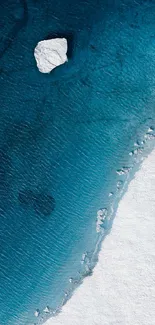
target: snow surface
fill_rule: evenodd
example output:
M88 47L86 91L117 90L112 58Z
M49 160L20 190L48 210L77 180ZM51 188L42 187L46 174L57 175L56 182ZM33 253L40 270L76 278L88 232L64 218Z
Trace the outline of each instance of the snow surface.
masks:
M67 50L67 40L64 38L54 38L56 39L44 40L39 42L35 48L34 53L35 58L37 63L37 66L40 72L45 73L49 73L55 68L60 65L61 65L67 61L67 54L66 56Z
M119 204L117 212L111 232L103 242L101 251L99 255L99 262L95 268L92 276L85 279L83 283L76 291L73 296L66 304L59 315L46 321L46 325L123 325L150 325L155 324L155 149L143 163L141 169L136 173L135 177L130 184L128 190Z

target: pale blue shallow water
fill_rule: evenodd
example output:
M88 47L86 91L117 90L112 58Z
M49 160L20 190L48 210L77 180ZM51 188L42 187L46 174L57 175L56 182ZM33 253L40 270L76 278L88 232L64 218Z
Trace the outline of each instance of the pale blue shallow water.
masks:
M34 312L36 308L43 309L47 304L52 308L57 308L63 299L65 291L71 288L70 277L78 279L81 268L80 260L83 253L87 251L92 254L98 238L95 230L96 212L100 207L109 206L108 192L116 190L116 169L128 163L129 157L128 153L132 148L133 142L141 136L148 126L154 125L155 115L155 4L151 1L85 1L79 0L74 2L69 0L57 2L51 1L21 1L10 0L1 2L0 14L1 18L0 67L0 217L0 325L27 325L34 323ZM38 41L55 35L67 37L69 42L69 62L48 75L40 74L36 67L33 51Z

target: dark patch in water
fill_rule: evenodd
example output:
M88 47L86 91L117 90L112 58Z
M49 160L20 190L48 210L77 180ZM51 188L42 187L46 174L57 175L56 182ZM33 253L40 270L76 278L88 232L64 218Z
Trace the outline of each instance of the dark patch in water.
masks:
M41 193L37 195L36 196L34 202L34 208L37 213L45 216L49 216L54 209L55 207L55 201L53 197L52 196L48 194Z
M18 198L20 203L25 206L31 206L33 203L35 199L35 197L32 190L28 189L24 189L26 190L21 190L19 193Z
M92 44L90 44L90 48L93 50L96 50L96 47Z
M29 207L33 207L37 213L37 214L47 216L49 216L54 209L55 207L55 202L54 198L51 195L43 193L36 194L35 192L30 189L24 189L19 192L18 199L21 205L26 208Z

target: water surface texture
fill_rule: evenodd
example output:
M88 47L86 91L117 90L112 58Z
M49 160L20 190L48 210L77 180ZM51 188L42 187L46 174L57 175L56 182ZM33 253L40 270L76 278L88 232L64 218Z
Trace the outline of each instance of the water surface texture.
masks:
M66 291L73 287L68 278L78 279L82 267L80 263L83 252L93 253L98 237L95 226L97 209L109 205L108 193L116 190L116 170L129 162L129 152L134 142L141 136L148 126L154 125L155 112L155 5L153 1L130 1L124 0L108 1L62 0L58 1L12 0L2 0L0 6L1 35L0 50L0 196L0 325L32 325L35 321L34 312L38 307L41 311L47 305L54 309L60 305ZM69 43L68 62L48 75L42 74L37 69L33 51L38 41L58 36L66 37Z

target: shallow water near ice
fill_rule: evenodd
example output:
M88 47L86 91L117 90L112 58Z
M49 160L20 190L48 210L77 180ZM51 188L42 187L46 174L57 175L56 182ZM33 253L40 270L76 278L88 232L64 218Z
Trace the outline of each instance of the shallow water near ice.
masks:
M155 278L154 269L155 261L154 257L155 235L154 223L155 205L155 151L154 149L144 161L129 185L127 191L119 203L113 226L110 234L106 238L102 244L102 248L99 254L99 260L93 271L93 275L84 280L83 284L75 291L73 296L62 309L62 312L54 318L50 318L44 325L81 325L81 323L88 325L110 324L123 325L137 324L150 325L154 322L155 316L155 291L154 282Z
M132 163L129 151L133 150L133 143L142 138L148 127L155 125L155 99L154 88L155 76L154 5L149 1L140 1L133 4L132 1L110 1L99 2L71 1L50 2L46 1L21 1L17 4L14 0L8 0L7 4L2 0L0 7L2 41L0 45L0 108L0 211L1 215L0 232L0 324L5 325L27 325L35 323L34 311L38 308L42 311L48 305L54 310L61 304L66 292L72 290L73 284L69 282L70 277L78 281L85 267L81 263L82 254L87 252L91 258L100 234L96 234L96 217L98 209L110 206L109 192L116 192L117 170ZM69 43L68 62L48 75L41 74L37 69L33 52L38 41L56 36L67 38ZM110 227L110 222L104 225ZM95 255L93 263L97 260Z

